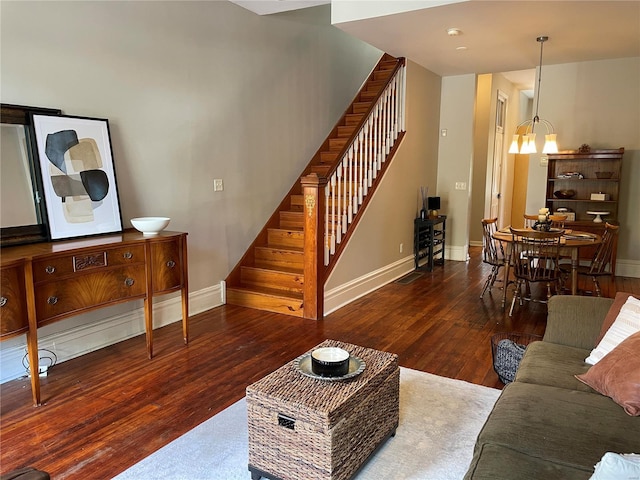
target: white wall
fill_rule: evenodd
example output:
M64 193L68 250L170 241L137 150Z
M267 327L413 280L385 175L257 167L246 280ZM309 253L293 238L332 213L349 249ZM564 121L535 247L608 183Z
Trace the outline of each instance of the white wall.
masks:
M622 163L622 176L620 185L619 220L621 228L619 235L616 275L640 277L640 175L640 57L545 66L539 110L540 117L553 122L558 138L559 149L576 149L585 143L594 148L626 148ZM546 175L546 167L540 166L539 155L531 155L529 167L529 178L527 190L527 211L537 211L544 202Z
M391 1L369 0L332 0L332 23L334 24L384 16L428 8L433 8L442 5L459 2L461 0L395 0Z
M120 199L125 227L130 227L129 218L142 215L171 216L170 230L188 231L189 273L192 313L222 303L221 283L246 249L353 98L382 52L331 26L329 5L262 17L229 2L173 1L124 2L101 1L91 2L1 2L1 102L62 109L65 114L109 118ZM62 321L39 330L42 345L55 347L60 357L69 357L141 332L140 302L129 303ZM5 355L11 352L14 364L25 337L2 342L2 379L12 372ZM113 318L119 318L119 327L104 326L105 331L78 332ZM179 310L170 302L164 316L167 322L179 319ZM213 178L223 178L225 191L213 193ZM66 343L59 336L66 331L75 339ZM157 326L164 323L162 311L155 318Z
M466 261L468 255L471 208L473 166L474 124L476 81L476 75L461 75L442 78L440 123L440 129L447 129L447 136L440 136L438 160L438 172L437 195L441 197L441 213L447 215L447 247L448 259ZM458 182L466 183L466 190L456 190L454 185Z

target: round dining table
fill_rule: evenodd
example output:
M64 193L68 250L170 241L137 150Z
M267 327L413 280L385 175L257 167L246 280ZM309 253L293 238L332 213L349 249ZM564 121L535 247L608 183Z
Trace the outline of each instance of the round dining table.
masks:
M602 243L602 237L594 233L565 229L561 238L560 255L571 259L571 294L576 296L577 292L578 275L579 257L579 249L585 247L590 247ZM504 228L496 231L493 235L494 238L506 245L505 254L505 267L504 271L502 308L506 306L506 292L509 279L511 261L513 237L509 227Z

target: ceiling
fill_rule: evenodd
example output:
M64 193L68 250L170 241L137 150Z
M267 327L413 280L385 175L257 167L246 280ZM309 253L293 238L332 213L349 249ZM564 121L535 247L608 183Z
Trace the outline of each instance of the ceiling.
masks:
M386 16L335 24L340 29L392 55L406 57L440 76L507 72L510 80L522 88L532 88L535 75L529 71L540 63L540 45L535 39L543 34L550 38L544 45L543 65L570 63L616 58L640 56L640 0L613 1L581 0L548 1L486 0L468 0ZM246 1L231 0L260 14L318 5L329 1L278 0ZM447 35L448 28L458 28L462 33L454 36Z

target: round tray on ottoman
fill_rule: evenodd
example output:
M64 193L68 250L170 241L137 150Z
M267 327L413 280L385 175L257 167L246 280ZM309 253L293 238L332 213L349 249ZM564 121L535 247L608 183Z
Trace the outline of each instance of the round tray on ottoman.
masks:
M499 378L505 385L513 381L520 362L524 353L526 346L532 342L542 340L540 335L524 333L511 332L509 333L500 333L494 334L491 338L491 344L493 363L493 367Z

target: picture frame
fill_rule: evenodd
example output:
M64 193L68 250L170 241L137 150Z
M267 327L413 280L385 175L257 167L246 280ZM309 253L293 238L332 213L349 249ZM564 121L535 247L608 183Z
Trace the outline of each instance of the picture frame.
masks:
M73 116L32 114L31 119L34 130L37 152L37 160L43 188L45 208L48 219L49 239L54 240L122 232L122 219L111 145L109 126L107 119Z

